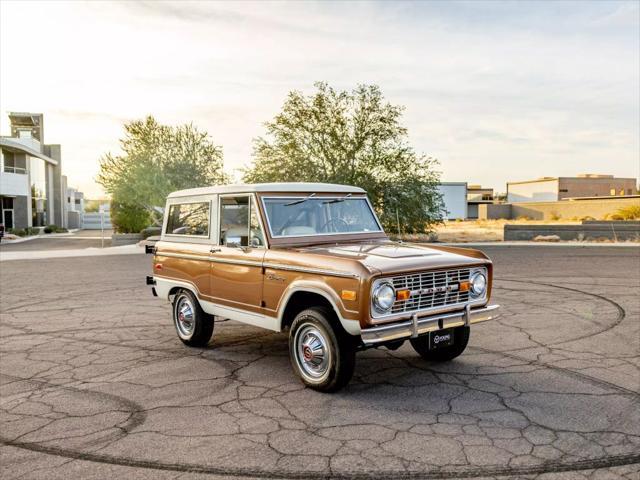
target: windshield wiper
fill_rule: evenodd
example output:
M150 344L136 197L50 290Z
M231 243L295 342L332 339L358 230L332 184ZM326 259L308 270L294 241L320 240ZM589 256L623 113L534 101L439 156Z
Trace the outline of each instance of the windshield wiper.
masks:
M294 201L290 203L284 204L284 206L290 206L299 204L304 202L310 199L316 195L316 193L313 193L308 196L302 199Z
M330 204L342 202L346 199L351 197L353 195L350 193L345 196L341 198L337 199L329 200L331 201L325 201L321 203L325 204Z

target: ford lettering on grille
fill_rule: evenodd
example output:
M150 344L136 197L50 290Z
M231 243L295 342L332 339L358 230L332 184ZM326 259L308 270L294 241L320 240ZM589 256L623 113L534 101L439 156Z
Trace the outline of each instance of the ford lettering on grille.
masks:
M463 304L469 301L469 291L460 291L460 283L469 281L470 275L470 268L452 270L423 272L392 277L391 279L396 290L408 289L412 292L408 300L395 302L390 313L392 314L417 311L436 307Z
M424 295L437 293L454 292L459 290L459 284L453 284L453 285L433 287L414 291L411 292L411 295Z

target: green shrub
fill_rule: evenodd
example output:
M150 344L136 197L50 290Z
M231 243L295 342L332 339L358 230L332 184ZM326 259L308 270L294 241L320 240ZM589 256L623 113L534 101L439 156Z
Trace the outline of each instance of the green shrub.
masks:
M40 229L35 227L27 227L23 229L21 228L11 228L7 229L7 233L8 233L22 237L27 236L37 235L40 233Z
M84 207L84 211L87 213L95 213L99 212L99 207L101 203L105 203L105 201L95 200L85 200Z
M53 233L66 233L69 231L65 228L56 226L55 224L49 224L51 225L47 225L44 229L44 233L48 234Z
M144 229L151 223L151 219L149 211L145 208L140 206L114 201L111 202L111 208L110 212L112 225L117 233L137 233Z
M636 220L640 219L640 205L634 205L618 209L615 215L619 216L621 220Z

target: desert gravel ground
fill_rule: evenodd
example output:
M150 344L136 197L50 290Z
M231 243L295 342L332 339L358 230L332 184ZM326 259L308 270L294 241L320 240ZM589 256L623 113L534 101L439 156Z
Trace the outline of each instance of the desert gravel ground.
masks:
M332 396L305 389L292 374L287 355L287 337L229 321L217 322L210 347L198 350L182 346L175 334L168 303L152 297L143 280L149 272L150 257L141 255L0 261L0 477L4 479L135 478L153 479L246 478L499 478L582 479L640 479L640 248L509 247L484 247L495 263L496 273L493 301L502 305L502 319L474 327L468 351L450 364L426 363L407 344L395 352L382 349L360 352L353 382L348 388Z

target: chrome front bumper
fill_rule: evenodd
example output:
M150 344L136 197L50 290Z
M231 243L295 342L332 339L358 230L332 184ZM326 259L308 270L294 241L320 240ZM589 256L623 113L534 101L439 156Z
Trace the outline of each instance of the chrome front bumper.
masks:
M361 330L361 336L363 343L367 346L371 346L385 342L402 339L411 338L441 329L469 325L495 319L499 316L498 309L500 305L489 305L489 306L472 309L469 305L465 310L456 312L420 317L415 313L410 320L382 325Z

